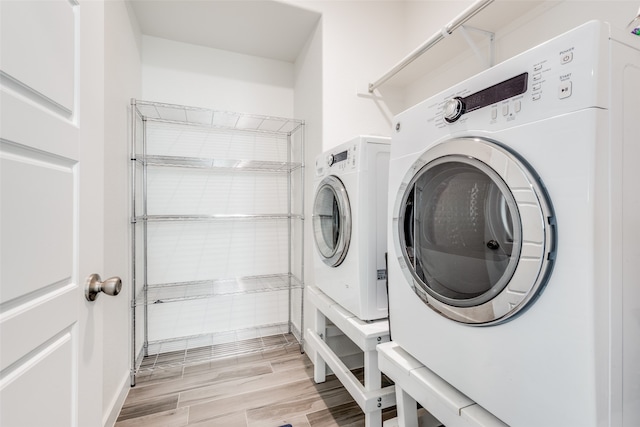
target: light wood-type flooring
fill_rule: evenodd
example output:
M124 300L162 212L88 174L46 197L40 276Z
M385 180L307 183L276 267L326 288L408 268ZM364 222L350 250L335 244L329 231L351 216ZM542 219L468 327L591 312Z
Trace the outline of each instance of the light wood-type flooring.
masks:
M306 354L301 354L298 344L277 349L236 356L230 356L192 363L167 364L138 375L136 387L131 388L115 427L139 426L168 427L193 426L258 427L277 427L290 424L294 427L364 426L364 414L334 375L330 375L324 383L316 384L313 379L313 365ZM384 411L383 419L396 417L395 409Z

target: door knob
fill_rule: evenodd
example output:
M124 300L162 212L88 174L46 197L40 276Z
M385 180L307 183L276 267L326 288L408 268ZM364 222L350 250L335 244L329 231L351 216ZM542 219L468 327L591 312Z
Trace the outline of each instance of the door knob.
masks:
M85 292L86 299L89 301L95 301L99 293L103 292L108 295L115 296L120 293L122 286L122 280L118 277L111 277L101 282L101 277L97 274L92 274L87 278Z

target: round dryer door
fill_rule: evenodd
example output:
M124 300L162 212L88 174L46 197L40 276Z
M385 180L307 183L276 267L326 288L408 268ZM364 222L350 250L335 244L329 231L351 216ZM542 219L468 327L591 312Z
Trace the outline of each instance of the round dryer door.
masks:
M445 317L467 324L486 325L504 321L525 308L543 287L551 270L555 240L551 205L537 177L512 153L494 142L473 138L458 138L435 146L424 153L406 175L396 202L397 224L394 231L397 248L404 258L402 269L417 294L432 308Z
M351 234L351 212L347 192L342 182L336 176L328 176L321 181L316 192L313 211L313 222L314 238L317 249L323 262L331 267L337 267L342 263L348 252Z

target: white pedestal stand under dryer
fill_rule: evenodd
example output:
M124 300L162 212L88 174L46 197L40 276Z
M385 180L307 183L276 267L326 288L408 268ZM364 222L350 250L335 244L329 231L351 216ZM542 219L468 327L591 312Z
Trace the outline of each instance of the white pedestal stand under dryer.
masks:
M381 387L381 372L378 366L378 354L376 350L377 344L389 342L389 328L387 319L365 322L346 310L315 287L309 285L306 289L309 305L314 312L315 322L314 330L307 329L307 345L314 349L316 353L316 361L314 367L314 380L318 383L325 382L326 366L330 368L365 414L365 427L382 427L382 409L396 405L394 386ZM364 385L357 379L349 369L326 343L326 322L327 318L364 352Z
M418 427L417 406L417 401L433 416L447 427L508 427L508 426L438 376L410 355L394 342L387 342L377 346L379 369L395 382L398 425L405 427Z

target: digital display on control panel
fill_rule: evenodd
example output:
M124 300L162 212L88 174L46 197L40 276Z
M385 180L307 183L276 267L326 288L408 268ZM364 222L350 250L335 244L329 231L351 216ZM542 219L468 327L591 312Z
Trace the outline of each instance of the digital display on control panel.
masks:
M346 149L345 151L338 153L334 154L333 157L333 162L336 163L347 159L348 152Z
M483 107L497 103L506 99L527 92L528 74L526 72L517 76L465 97L461 98L465 106L465 112L469 112Z

